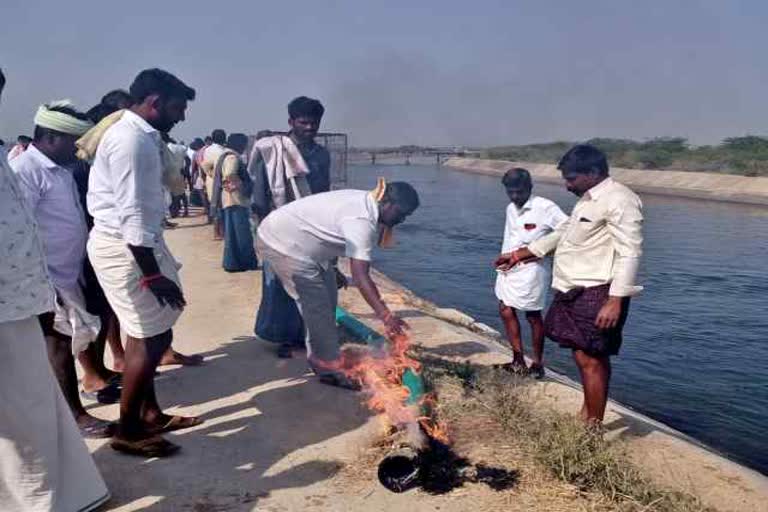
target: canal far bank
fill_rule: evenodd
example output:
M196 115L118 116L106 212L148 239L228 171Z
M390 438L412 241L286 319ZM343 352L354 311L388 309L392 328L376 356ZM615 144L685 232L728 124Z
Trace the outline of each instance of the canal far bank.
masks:
M662 195L768 206L768 177L752 177L701 172L642 170L611 167L611 175L638 192ZM523 167L529 170L536 181L543 183L561 183L562 179L555 165L549 164L454 157L447 160L443 165L463 171L494 176L502 176L506 170L512 167Z

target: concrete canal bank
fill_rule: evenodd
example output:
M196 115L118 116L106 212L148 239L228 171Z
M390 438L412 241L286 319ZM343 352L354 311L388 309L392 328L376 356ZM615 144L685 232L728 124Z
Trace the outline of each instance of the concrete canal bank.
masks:
M221 244L211 240L210 226L202 226L200 217L181 219L181 227L166 234L169 246L184 266L181 271L188 306L174 332L176 349L188 353L203 353L207 364L196 368L165 367L156 379L159 399L172 413L201 415L206 423L168 436L184 448L178 456L163 460L126 457L111 450L105 440L86 441L113 495L105 510L159 512L185 510L208 511L295 511L335 512L340 510L386 512L407 510L411 512L484 510L537 511L589 509L578 491L562 483L555 494L526 482L525 473L518 488L498 493L483 485L469 485L447 495L435 496L420 492L394 494L384 489L374 477L357 470L371 466L364 460L380 433L380 426L361 403L362 395L322 385L307 371L303 352L290 360L276 359L273 346L252 336L255 310L260 298L260 272L228 274L221 269ZM626 440L636 459L661 485L687 490L721 511L763 511L768 500L768 478L716 455L668 429L614 403L610 407L607 424L610 434ZM439 308L378 273L376 277L385 300L411 324L413 340L433 356L480 365L490 365L509 361L508 349L498 342L496 332L458 311ZM564 378L556 377L540 384L541 398L570 413L579 408L579 393ZM465 433L476 444L478 452L467 454L475 460L488 460L514 445L513 439L491 443L471 429ZM352 288L341 293L341 305L371 328L380 328L356 290ZM88 404L88 409L101 418L117 419L119 406Z
M765 510L768 502L768 477L729 460L681 433L613 401L609 405L605 424L608 435L626 442L633 459L652 479L664 486L678 489L700 497L704 503L722 511L750 511ZM501 340L498 332L457 310L442 308L417 296L399 284L378 273L376 279L385 300L403 315L411 325L413 341L423 346L428 354L458 362L463 361L478 365L493 365L511 361L510 351ZM575 414L581 406L581 394L576 385L567 378L550 371L548 380L537 384L542 400L559 410ZM346 292L342 297L342 306L373 328L379 328L357 293Z
M768 177L751 177L722 174L698 172L638 170L611 167L611 175L636 191L663 195L714 200L768 206ZM455 157L447 160L444 165L464 171L501 177L508 168L515 166L524 167L531 172L535 180L545 183L561 183L562 179L555 165L538 163L464 158Z

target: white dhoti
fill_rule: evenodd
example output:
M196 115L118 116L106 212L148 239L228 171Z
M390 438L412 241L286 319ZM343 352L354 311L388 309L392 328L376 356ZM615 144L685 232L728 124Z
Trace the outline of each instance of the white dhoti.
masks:
M173 327L181 314L181 310L177 310L165 305L161 305L151 291L141 286L140 281L143 275L125 241L117 237L93 229L90 235L87 248L90 260L107 299L125 332L133 338L148 338L162 334ZM181 288L178 270L180 266L172 256L165 243L162 239L154 251L154 255L162 274L173 281Z
M520 264L505 272L498 272L495 288L496 297L507 306L523 311L540 311L544 309L546 294L550 284L550 272L542 263L538 262Z
M53 375L46 353L46 346L37 316L25 320L0 323L0 508L3 512L86 511L94 509L109 499L108 490L85 445L67 404Z
M53 329L58 332L70 337L72 344L72 353L76 356L98 337L101 326L100 318L87 312L85 297L81 288L77 286L69 291L56 287L57 299L54 305L55 313Z

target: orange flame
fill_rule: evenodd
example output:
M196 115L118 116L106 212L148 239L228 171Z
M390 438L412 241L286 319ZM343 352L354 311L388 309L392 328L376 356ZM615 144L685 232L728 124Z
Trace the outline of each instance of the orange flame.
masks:
M449 439L445 426L430 415L424 413L436 402L433 393L424 394L415 405L407 404L410 393L409 389L403 385L402 378L405 371L409 369L418 375L421 369L421 364L407 354L411 340L405 335L394 335L390 339L381 350L344 350L341 357L338 361L322 364L330 369L341 372L349 378L361 383L363 393L367 396L366 405L373 411L384 416L393 427L403 428L420 426L427 435L448 445Z

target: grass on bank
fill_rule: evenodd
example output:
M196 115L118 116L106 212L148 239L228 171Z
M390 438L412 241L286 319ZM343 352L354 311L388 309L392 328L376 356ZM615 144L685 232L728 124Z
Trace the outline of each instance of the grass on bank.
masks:
M485 369L476 370L466 365L456 365L442 362L425 364L424 378L427 385L438 391L445 385L461 386L464 390L462 400L439 401L438 413L448 419L467 414L485 414L497 421L521 447L523 451L532 457L537 465L556 478L573 485L583 492L597 493L613 504L611 508L624 512L700 512L713 510L702 505L696 497L680 492L663 489L652 482L631 462L622 443L606 441L600 432L586 428L572 416L557 412L537 402L529 382L499 370Z
M585 141L605 151L612 166L637 169L697 171L745 175L746 176L768 176L768 137L752 136L726 138L719 145L694 146L688 143L687 139L680 137L661 137L643 141L607 138L596 138ZM491 147L480 150L482 158L555 164L574 143L562 141L548 143Z

